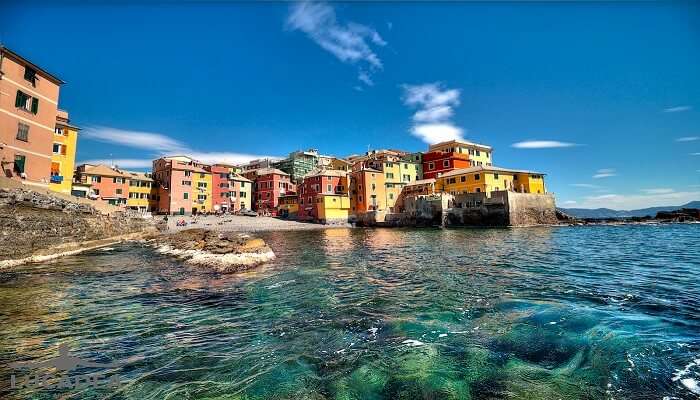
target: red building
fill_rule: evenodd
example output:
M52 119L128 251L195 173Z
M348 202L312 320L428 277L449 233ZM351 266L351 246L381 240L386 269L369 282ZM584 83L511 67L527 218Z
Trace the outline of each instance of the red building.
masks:
M129 178L130 176L116 169L103 165L96 165L84 164L77 167L75 177L77 182L90 185L90 192L87 197L95 199L99 198L112 205L126 205L129 191Z
M423 154L423 179L430 179L435 178L439 175L456 169L472 167L469 154L452 152L436 151L432 151L427 153Z
M225 164L216 164L211 166L212 182L212 206L215 211L230 212L236 212L241 210L250 208L250 200L246 197L250 192L251 181L244 177L233 172L235 168L234 166Z
M296 186L290 180L290 175L278 169L272 168L261 168L259 169L245 172L244 176L249 179L254 180L253 206L255 210L262 211L267 211L275 215L279 203L279 197L292 192L296 192Z
M304 177L303 183L299 187L298 201L299 205L297 216L297 220L312 220L316 221L322 219L318 214L318 207L313 206L320 195L348 195L348 172L340 170L319 170L312 172Z

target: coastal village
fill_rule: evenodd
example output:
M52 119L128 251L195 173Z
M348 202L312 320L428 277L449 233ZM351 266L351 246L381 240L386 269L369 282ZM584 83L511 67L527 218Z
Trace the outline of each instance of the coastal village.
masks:
M64 81L6 47L0 47L0 157L3 177L20 182L30 188L39 188L107 204L149 215L239 214L273 216L281 218L327 224L354 222L369 225L421 225L415 220L422 215L428 223L435 218L435 209L450 210L449 219L459 225L516 225L546 223L554 220L554 196L547 191L543 172L498 167L494 160L494 149L487 145L458 140L451 140L431 145L423 152L412 152L395 149L379 149L342 157L324 154L316 149L291 151L284 159L265 158L238 165L222 163L206 164L183 154L169 155L153 160L151 171L130 171L115 165L76 164L77 142L80 128L71 122L68 111L59 109L59 94ZM508 216L517 210L531 215L518 221Z

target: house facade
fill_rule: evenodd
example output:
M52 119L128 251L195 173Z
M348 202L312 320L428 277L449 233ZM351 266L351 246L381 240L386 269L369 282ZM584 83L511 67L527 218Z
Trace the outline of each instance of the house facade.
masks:
M111 205L126 206L129 192L129 181L130 175L110 166L101 165L82 164L77 167L76 172L76 180L80 183L90 185L90 189L86 197L97 200L101 200Z
M75 165L75 161L77 150L77 137L79 129L77 126L71 124L67 112L58 109L53 138L49 189L54 191L66 194L71 194Z
M348 172L340 170L327 170L319 169L309 174L303 179L303 183L299 186L298 195L298 208L297 219L326 223L333 222L347 222L350 209L350 204L348 178Z

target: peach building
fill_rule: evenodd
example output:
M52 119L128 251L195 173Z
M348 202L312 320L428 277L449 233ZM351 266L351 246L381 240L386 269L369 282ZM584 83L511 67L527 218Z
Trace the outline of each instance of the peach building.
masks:
M129 190L129 181L130 175L119 170L105 165L99 165L83 164L78 166L75 173L77 182L90 185L90 190L87 197L94 199L99 199L113 205L122 205L126 207Z
M157 204L154 211L161 214L182 215L188 215L208 211L212 211L210 193L211 195L211 173L207 165L186 156L172 156L157 159L153 161L152 176L156 190Z
M26 184L48 187L50 181L53 149L53 141L56 124L60 87L65 82L0 44L0 169L3 176L22 181Z

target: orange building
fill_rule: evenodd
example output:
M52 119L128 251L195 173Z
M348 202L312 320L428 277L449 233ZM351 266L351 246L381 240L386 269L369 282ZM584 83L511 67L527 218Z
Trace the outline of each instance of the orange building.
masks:
M3 176L23 181L23 183L47 187L50 181L53 150L53 139L56 123L60 88L65 82L0 44L0 167Z
M353 170L350 174L350 214L355 215L370 211L382 211L386 209L385 174L381 171L366 167L364 162L358 162L353 166Z
M99 199L113 205L126 205L129 192L129 182L130 174L122 172L117 169L104 165L96 165L84 164L78 166L76 170L76 181L81 183L90 185L90 190L88 194L88 198L95 199Z

